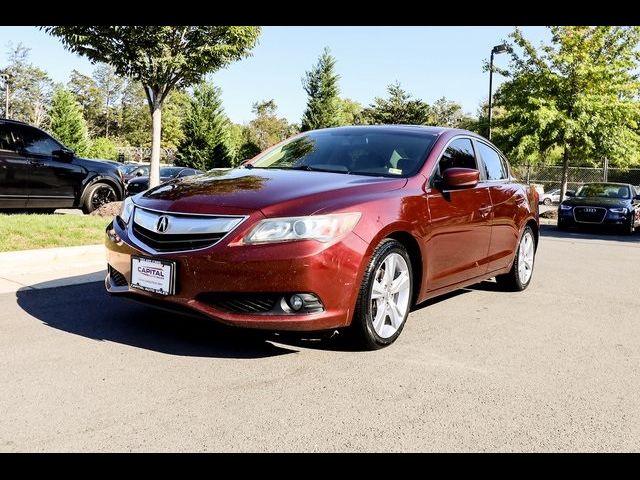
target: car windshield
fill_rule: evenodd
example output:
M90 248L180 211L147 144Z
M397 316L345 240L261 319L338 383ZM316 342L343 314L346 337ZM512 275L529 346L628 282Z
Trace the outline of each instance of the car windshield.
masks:
M159 173L160 177L173 177L180 173L183 169L182 167L165 167L161 168Z
M582 186L576 193L576 197L596 197L607 198L630 199L630 191L628 186L613 184L599 183L601 184L590 184Z
M120 167L119 167L123 174L129 174L131 173L139 167L138 165L125 165Z
M297 136L274 149L265 153L252 162L252 166L258 168L293 169L313 171L322 171L391 177L405 177L415 174L421 166L435 141L436 135L429 132L401 132L367 128L354 128L341 130L321 130Z

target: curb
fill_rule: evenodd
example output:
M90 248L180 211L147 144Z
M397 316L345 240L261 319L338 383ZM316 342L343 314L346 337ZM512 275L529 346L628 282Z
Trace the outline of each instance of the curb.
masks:
M32 267L38 267L37 270L48 269L55 267L51 263L67 265L74 262L74 260L81 259L83 263L93 263L99 259L105 264L104 244L78 246L27 250L4 252L0 253L0 276L7 274L16 272L25 273Z

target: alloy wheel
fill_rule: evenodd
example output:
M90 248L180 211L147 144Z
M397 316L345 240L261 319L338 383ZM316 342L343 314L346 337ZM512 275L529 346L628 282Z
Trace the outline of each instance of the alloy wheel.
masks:
M524 234L520 243L518 251L518 273L520 282L525 286L528 282L533 272L534 260L534 241L532 233L527 229Z
M106 204L116 201L116 195L113 189L109 186L106 185L102 185L97 188L93 192L91 200L92 204L94 210L97 209Z
M370 295L371 314L374 331L382 338L388 338L394 335L401 326L404 320L409 307L411 286L409 268L406 261L400 254L393 252L388 255L380 265L376 271Z

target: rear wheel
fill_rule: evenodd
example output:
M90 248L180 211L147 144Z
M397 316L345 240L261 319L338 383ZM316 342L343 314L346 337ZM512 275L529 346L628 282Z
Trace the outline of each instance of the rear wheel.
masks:
M524 230L517 248L513 264L511 270L506 274L497 276L496 280L505 290L512 291L521 291L527 288L531 280L535 261L535 238L531 227L526 226Z
M84 199L82 205L82 209L85 214L88 214L106 204L117 201L118 197L114 188L109 184L101 182L98 182L88 187L88 188L84 195Z
M548 198L548 197L543 200L543 204L546 206L550 206L552 203L552 202L551 198Z
M413 291L413 279L410 259L404 246L396 240L386 239L380 243L373 255L366 272L360 290L351 328L356 335L358 343L366 349L378 349L393 343L401 333L409 313Z

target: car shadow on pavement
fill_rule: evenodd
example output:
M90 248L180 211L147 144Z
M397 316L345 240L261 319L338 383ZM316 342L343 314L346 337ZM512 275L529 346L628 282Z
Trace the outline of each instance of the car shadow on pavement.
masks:
M584 227L580 229L559 230L555 225L540 225L540 235L543 237L579 240L597 240L612 241L628 243L640 243L640 231L637 229L632 235L625 235L615 231L594 227Z
M149 307L124 298L111 297L105 292L103 282L92 282L83 284L41 289L23 288L16 293L18 305L27 313L50 327L96 340L114 342L168 354L183 356L252 359L295 353L294 350L272 344L263 332L234 328L205 320L180 315Z

